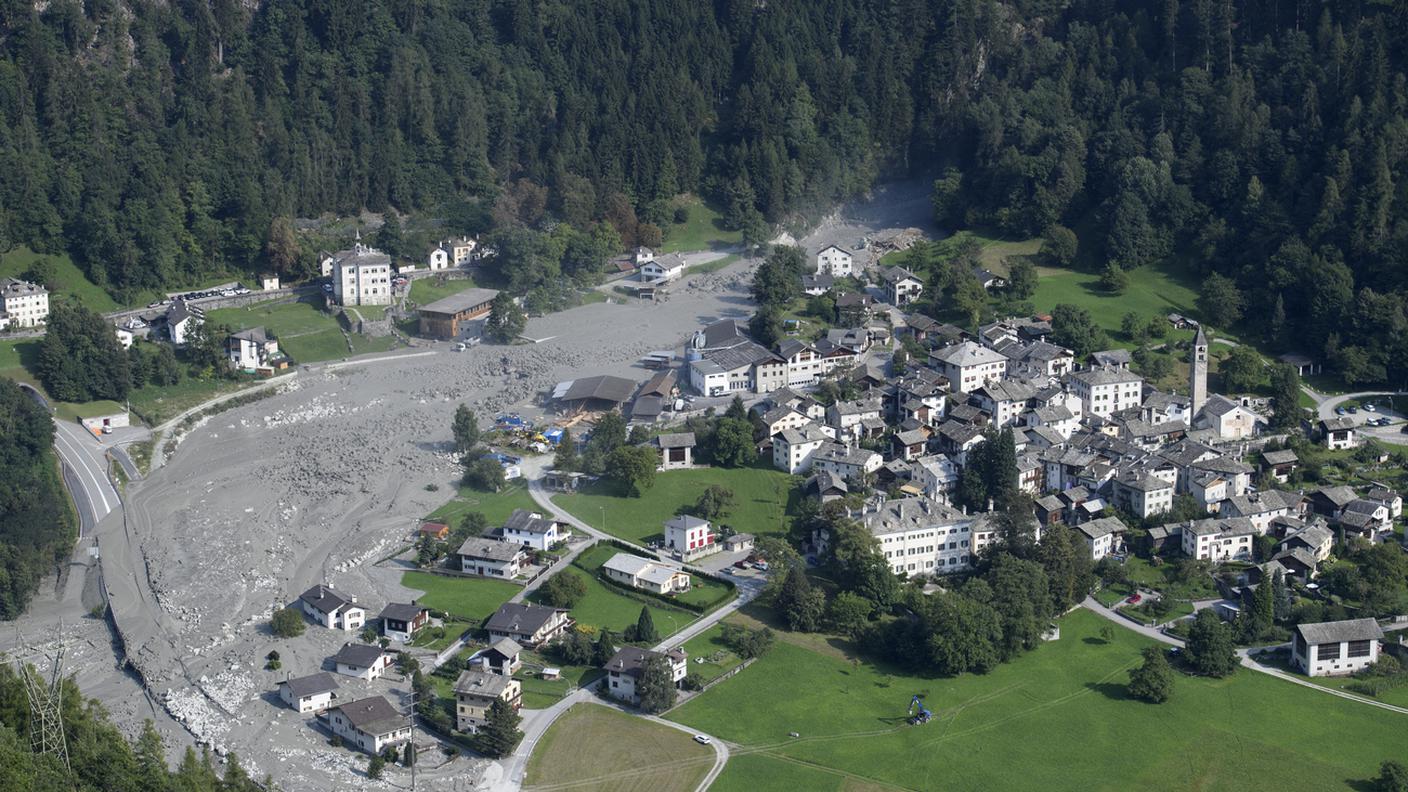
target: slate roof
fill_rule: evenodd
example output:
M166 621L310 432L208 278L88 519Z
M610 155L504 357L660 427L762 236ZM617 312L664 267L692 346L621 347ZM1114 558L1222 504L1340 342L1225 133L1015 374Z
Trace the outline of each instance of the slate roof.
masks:
M433 302L420 308L420 313L428 313L452 315L464 312L494 300L498 294L498 290L482 288L470 288Z
M683 433L669 433L659 435L656 439L656 443L661 449L682 448L692 448L697 444L694 432L685 432Z
M501 562L509 562L523 553L522 545L480 537L469 537L460 547L457 552L458 555L491 560Z
M412 621L427 609L413 603L389 603L382 610L378 616L379 619L389 619L408 622Z
M288 679L279 684L286 686L292 696L296 699L333 691L340 687L331 673L325 672L320 672L309 675Z
M618 650L614 656L602 667L609 672L614 672L639 677L647 660L657 656L667 656L678 662L684 660L684 653L682 649L677 649L667 653L660 653L627 645Z
M378 646L363 644L347 643L332 657L335 663L346 665L357 668L369 668L375 665L383 655L384 650Z
M967 341L930 352L930 358L955 367L966 367L1007 361L1006 357L997 352L970 341Z
M1262 453L1262 457L1265 462L1270 465L1279 465L1298 462L1298 457L1295 451L1290 449L1285 449L1276 451L1267 451Z
M354 728L366 734L381 735L410 728L410 721L402 715L383 697L378 695L337 706L331 709L340 711Z
M607 375L600 375L576 379L559 385L553 395L555 399L562 401L599 400L608 401L620 404L628 401L638 384L628 379Z
M485 626L488 631L497 632L534 634L554 619L560 609L520 603L504 603L490 618Z
M1108 368L1093 368L1072 373L1070 377L1089 386L1097 386L1113 384L1142 382L1142 377L1128 370Z
M462 694L493 699L500 697L513 681L512 677L476 670L463 670L454 683L454 692L458 695Z
M1107 535L1124 533L1129 530L1120 520L1114 517L1104 517L1082 523L1076 527L1080 532L1093 541Z
M915 531L942 524L954 524L967 519L961 512L947 505L925 498L905 498L885 501L877 511L864 515L863 522L867 530L874 535L883 535Z
M355 598L336 591L329 586L320 584L312 587L306 591L300 596L300 600L319 612L326 614L336 613L340 609L346 606L355 604Z
M1382 629L1374 619L1370 618L1357 619L1317 623L1302 623L1296 626L1296 631L1306 644L1318 644L1365 640L1382 640L1384 636Z

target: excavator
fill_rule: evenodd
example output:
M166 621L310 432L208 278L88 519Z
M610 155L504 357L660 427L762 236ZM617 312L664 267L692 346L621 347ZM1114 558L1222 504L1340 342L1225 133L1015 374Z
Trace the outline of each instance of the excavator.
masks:
M932 712L925 707L922 697L916 694L912 698L908 709L909 725L921 725L929 722L933 716Z

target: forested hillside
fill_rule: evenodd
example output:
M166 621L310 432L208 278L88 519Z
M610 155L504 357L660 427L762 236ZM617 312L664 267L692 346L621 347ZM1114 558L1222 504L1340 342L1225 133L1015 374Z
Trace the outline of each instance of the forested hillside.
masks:
M54 426L50 415L10 380L0 377L0 620L12 619L22 613L43 577L54 572L56 560L67 559L74 537L74 530L59 482L58 466L52 448Z
M95 280L118 294L261 260L272 218L371 209L430 210L462 232L562 218L581 230L606 219L629 244L636 220L661 225L677 192L699 192L723 207L727 221L757 240L771 224L862 190L878 177L937 176L936 207L945 226L980 224L1027 236L1061 223L1077 230L1086 266L1135 268L1170 257L1232 277L1238 293L1209 307L1210 319L1331 357L1352 380L1403 380L1406 183L1408 5L1404 1L1022 0L714 0L446 0L437 3L372 0L46 3L6 0L0 10L0 232L8 241L71 251Z

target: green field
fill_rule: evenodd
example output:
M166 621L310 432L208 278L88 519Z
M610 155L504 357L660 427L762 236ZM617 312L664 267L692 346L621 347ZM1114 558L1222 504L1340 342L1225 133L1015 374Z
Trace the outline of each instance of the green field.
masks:
M1049 312L1058 304L1065 303L1087 308L1097 324L1111 333L1113 339L1120 337L1120 323L1126 313L1133 312L1145 317L1164 316L1171 312L1197 316L1197 295L1193 281L1169 270L1152 265L1130 270L1128 288L1121 294L1109 293L1100 287L1098 274L1040 266L1038 285L1031 302L1039 312ZM1164 340L1174 340L1172 334Z
M233 331L261 326L278 338L281 350L299 364L346 358L352 355L388 350L396 345L395 337L368 338L353 333L351 350L336 316L323 310L313 302L299 302L287 303L260 303L245 307L217 309L207 313L207 320L212 323L228 325Z
M1119 629L1111 644L1097 636L1105 620L1081 609L1063 620L1061 638L987 674L925 679L867 663L853 664L781 641L750 668L673 711L670 718L740 745L734 752L768 757L728 765L716 789L793 790L799 787L791 762L830 775L831 782L806 788L837 788L851 781L910 789L1077 790L1355 790L1386 758L1403 757L1400 716L1243 670L1225 681L1179 676L1171 702L1154 706L1125 698L1127 671L1139 662L1137 651L1148 642L1133 631ZM913 694L922 694L937 720L921 727L905 724L906 705Z
M730 512L718 522L737 531L759 535L785 533L791 523L787 508L795 496L796 481L789 475L771 468L746 468L740 469L703 468L663 472L657 475L654 486L639 498L621 496L612 482L598 482L578 494L558 495L553 499L556 504L590 525L627 541L642 542L662 535L664 522L676 515L682 507L692 506L710 483L720 485L734 492L734 504Z
M82 403L58 402L53 403L55 415L61 420L78 421L83 418L98 416L103 416L126 412L126 406L110 400L99 400L94 402Z
M685 643L683 647L687 655L689 672L697 675L705 682L711 681L737 666L742 660L722 642L722 624L717 624Z
M429 277L412 280L408 299L418 305L427 305L438 300L477 286L472 279L445 280L441 285L438 277Z
M0 278L13 277L22 279L24 274L37 259L46 259L52 264L55 290L53 294L72 297L93 310L105 313L123 308L108 293L88 279L67 254L38 254L22 246L0 256Z
M696 575L691 575L691 586L689 590L674 597L679 601L703 608L715 603L721 603L727 600L730 590L723 583ZM600 567L615 555L624 551L605 543L599 543L580 554L572 563L595 576Z
M247 380L210 379L204 380L187 376L174 386L148 385L130 392L129 397L133 410L152 426L162 423L212 398L244 388L252 384Z
M737 244L741 241L741 232L724 228L721 215L696 198L682 195L671 204L671 212L678 206L687 207L689 216L685 224L675 224L671 215L670 222L664 228L665 238L658 252L665 253L714 249Z
M432 512L424 519L445 523L455 528L466 514L477 511L485 516L490 526L501 526L517 507L536 512L540 509L530 495L525 484L521 480L510 484L498 493L488 493L462 485L455 497Z
M554 722L544 734L529 759L524 780L525 790L558 785L583 792L692 792L711 768L715 758L714 749L695 743L687 733L600 705L583 703L574 706Z
M0 339L0 375L16 381L36 385L37 380L33 373L37 368L42 339L38 338Z
M649 608L657 631L663 637L674 633L686 626L697 617L692 613L633 598L619 592L582 570L570 566L555 574L576 576L584 581L587 592L570 611L572 617L581 625L611 630L619 636L627 627L636 623L643 606ZM540 589L529 595L531 601L541 603Z
M426 592L417 601L432 609L444 611L460 619L477 625L522 588L510 582L480 578L467 578L438 575L425 572L411 571L403 574L401 582L405 588Z
M741 257L735 254L730 254L718 259L689 267L686 271L686 276L692 276L712 273L720 270L739 260Z

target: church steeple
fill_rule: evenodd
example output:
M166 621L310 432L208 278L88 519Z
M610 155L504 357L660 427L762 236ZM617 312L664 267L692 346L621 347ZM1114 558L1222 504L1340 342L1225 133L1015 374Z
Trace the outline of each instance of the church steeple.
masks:
M1190 423L1197 416L1207 399L1208 347L1208 341L1200 324L1192 344L1190 363Z

